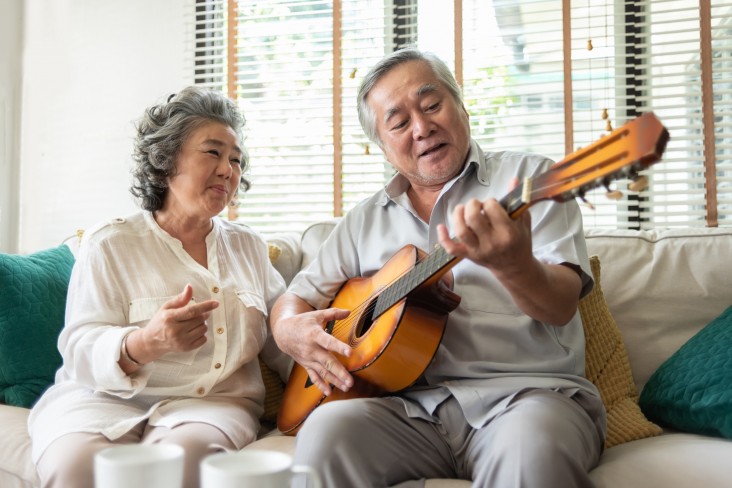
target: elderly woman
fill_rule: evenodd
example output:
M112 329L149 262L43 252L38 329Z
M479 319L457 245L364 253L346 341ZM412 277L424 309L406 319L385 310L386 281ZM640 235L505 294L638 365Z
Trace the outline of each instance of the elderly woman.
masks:
M65 326L57 343L64 360L53 385L33 408L29 421L33 457L43 486L66 487L93 486L93 455L105 447L126 443L175 443L185 448L185 486L197 486L199 461L214 450L239 449L256 439L265 391L258 363L259 352L285 376L290 361L275 349L266 320L268 308L285 289L283 280L269 263L266 243L251 229L216 217L250 184L241 176L248 163L241 141L244 119L233 103L218 92L192 87L147 110L137 126L133 194L139 199L143 212L104 222L85 233L69 287Z

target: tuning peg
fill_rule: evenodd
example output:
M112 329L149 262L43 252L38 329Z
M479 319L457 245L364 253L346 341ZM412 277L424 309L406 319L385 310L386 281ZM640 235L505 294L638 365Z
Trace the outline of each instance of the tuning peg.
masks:
M606 198L610 199L611 200L619 200L622 198L623 194L621 191L617 190L611 190L607 183L603 185L605 187L606 191Z
M633 182L629 184L628 188L632 191L639 192L647 188L648 184L648 178L642 174L641 176L637 177Z

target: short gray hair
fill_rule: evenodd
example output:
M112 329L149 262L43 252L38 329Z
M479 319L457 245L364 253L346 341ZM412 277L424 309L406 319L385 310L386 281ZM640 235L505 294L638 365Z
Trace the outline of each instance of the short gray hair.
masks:
M458 105L463 107L462 91L451 71L443 61L433 53L421 51L415 48L403 48L386 56L370 69L362 81L358 92L357 105L359 121L366 136L381 147L381 143L376 128L375 114L367 101L367 97L374 86L380 79L394 68L403 63L416 60L426 62L430 67L440 83L443 84Z
M240 143L243 138L242 129L245 124L245 118L234 102L219 91L194 86L190 86L176 94L169 96L166 102L149 107L136 125L137 134L134 141L133 158L135 165L132 172L133 182L130 191L139 201L141 208L150 211L156 211L162 207L168 188L168 178L174 175L176 170L176 159L185 141L192 131L206 122L213 121L223 123L235 131ZM248 191L250 184L243 175L248 166L248 157L242 148L241 166L242 174L239 184L240 191Z

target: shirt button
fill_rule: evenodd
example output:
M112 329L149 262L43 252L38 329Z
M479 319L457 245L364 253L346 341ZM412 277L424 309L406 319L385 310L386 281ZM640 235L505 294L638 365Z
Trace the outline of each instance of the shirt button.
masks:
M203 395L205 393L205 389L203 387L199 387L197 390L197 392L199 395Z
M219 334L223 334L224 332L224 328L220 327L216 329L216 332Z
M221 363L216 363L215 365L215 369L220 369L221 367Z
M212 288L212 292L215 293L219 293L220 289L219 287L215 286Z

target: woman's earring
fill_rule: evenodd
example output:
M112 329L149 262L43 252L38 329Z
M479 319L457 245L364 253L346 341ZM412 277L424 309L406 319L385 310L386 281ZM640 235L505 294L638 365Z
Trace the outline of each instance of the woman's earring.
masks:
M228 205L230 206L228 207L238 207L239 205L238 194L238 190L233 196Z

